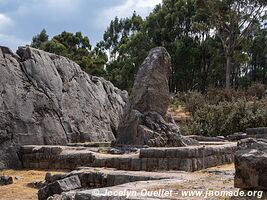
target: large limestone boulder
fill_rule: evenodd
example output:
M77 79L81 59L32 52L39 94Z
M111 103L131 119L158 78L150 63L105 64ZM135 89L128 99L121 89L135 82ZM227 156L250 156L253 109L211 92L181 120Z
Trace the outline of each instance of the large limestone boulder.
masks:
M151 146L184 146L189 143L192 143L193 140L189 138L186 139L181 137L179 129L172 118L167 112L170 101L169 88L168 80L171 73L170 56L164 47L158 47L151 50L149 54L140 67L136 77L130 98L125 108L124 113L119 126L117 139L115 145L120 146L130 145L135 146L142 146L146 145Z
M234 183L236 187L244 189L263 190L267 190L267 140L263 139L253 139L245 139L238 142L238 150L235 155L235 167L236 171Z
M0 123L0 168L7 167L20 167L19 157L16 152L19 145L34 144L53 144L64 145L70 142L74 142L97 141L102 142L114 140L114 133L116 132L119 122L119 118L123 111L123 107L127 98L127 93L120 90L107 81L102 78L93 77L83 72L77 64L66 58L27 47L20 47L16 55L5 47L0 47L0 112L1 116Z
M76 175L68 177L60 180L58 180L43 187L38 191L38 200L47 200L48 198L49 197L54 195L55 194L60 194L63 192L65 192L81 188L82 187L81 184L79 177Z

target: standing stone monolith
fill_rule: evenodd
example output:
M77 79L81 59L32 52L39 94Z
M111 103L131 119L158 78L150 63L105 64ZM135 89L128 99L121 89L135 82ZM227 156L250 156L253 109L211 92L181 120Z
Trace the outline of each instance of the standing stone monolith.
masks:
M184 146L191 143L195 143L195 141L191 139L181 137L179 129L172 118L167 112L170 101L169 88L169 84L168 82L171 71L170 56L164 47L158 47L151 50L146 58L140 67L136 77L130 98L125 108L124 113L119 125L116 142L115 145L120 146L144 146L144 145L156 147L169 146Z

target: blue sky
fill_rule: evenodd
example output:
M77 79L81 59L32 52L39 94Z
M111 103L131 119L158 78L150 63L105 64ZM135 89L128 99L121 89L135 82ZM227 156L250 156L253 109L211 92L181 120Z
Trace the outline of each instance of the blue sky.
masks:
M134 10L143 17L147 16L157 3L158 5L162 0L0 0L0 46L7 46L16 51L18 45L19 46L29 44L33 36L40 32L44 28L45 28L50 37L60 33L65 30L71 32L81 31L85 35L89 36L91 44L95 45L95 43L102 39L103 34L110 22L115 16L122 17L131 16Z

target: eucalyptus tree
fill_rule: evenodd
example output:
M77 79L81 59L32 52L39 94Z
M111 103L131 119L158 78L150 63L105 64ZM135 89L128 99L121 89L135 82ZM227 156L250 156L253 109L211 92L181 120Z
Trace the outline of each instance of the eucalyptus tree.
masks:
M226 88L231 88L231 80L234 80L231 76L234 70L233 65L235 62L234 58L235 58L237 51L242 51L242 47L250 34L261 21L267 7L267 2L264 0L197 0L198 9L204 10L206 19L202 26L213 32L218 36L221 41L224 53L225 59L225 84Z

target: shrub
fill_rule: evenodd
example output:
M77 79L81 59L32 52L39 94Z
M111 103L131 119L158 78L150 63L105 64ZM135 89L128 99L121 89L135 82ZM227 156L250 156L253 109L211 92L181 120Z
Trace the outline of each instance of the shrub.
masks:
M206 103L205 98L200 92L198 92L192 91L194 92L190 92L186 95L185 102L185 106L186 110L193 114L199 109Z
M246 95L244 91L237 90L231 89L222 89L210 88L207 93L206 98L207 102L211 104L218 104L219 102L223 102L225 101L230 102L235 101L240 98L246 97Z
M267 100L258 100L248 101L244 98L235 101L229 102L226 101L220 102L217 105L213 104L206 104L199 108L193 115L190 121L186 125L183 130L192 134L199 134L207 136L227 135L236 132L241 132L250 127L258 127L267 126Z
M184 93L179 93L175 95L176 96L171 97L171 102L170 107L174 109L179 108L179 106L184 106L185 104L185 100L186 96L185 98L186 94Z
M257 97L259 99L261 99L265 97L266 93L266 86L263 84L259 83L255 83L251 85L247 90L247 94L250 96Z
M267 126L267 99L265 97L266 88L263 84L255 83L245 91L246 90L236 90L232 89L228 90L224 89L217 89L213 88L209 89L205 95L198 92L193 92L183 93L176 96L173 101L173 104L176 109L180 105L184 106L190 113L191 117L186 119L186 121L180 122L182 133L186 135L193 134L199 134L209 136L227 135L236 132L242 132L251 127L260 127Z

